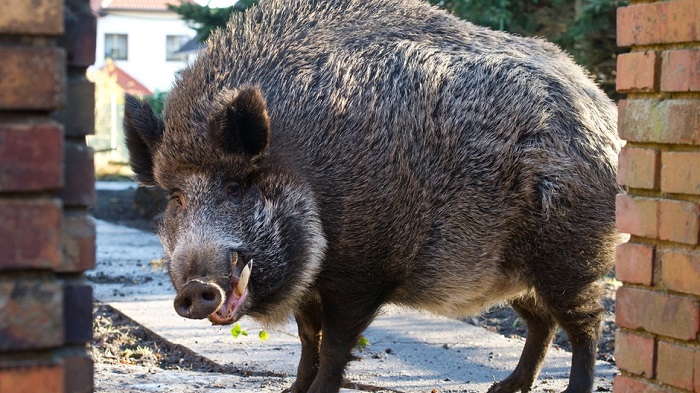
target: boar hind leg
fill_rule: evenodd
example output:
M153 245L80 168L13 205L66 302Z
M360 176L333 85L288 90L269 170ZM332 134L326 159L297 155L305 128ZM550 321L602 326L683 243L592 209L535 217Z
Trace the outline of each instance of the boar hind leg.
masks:
M600 286L594 282L580 288L564 291L559 289L549 293L548 305L557 322L567 334L572 348L572 362L568 388L564 393L586 393L591 392L593 387L595 359L603 308L600 302Z
M556 325L554 320L547 310L537 303L533 296L515 300L510 304L513 308L527 324L527 339L517 367L506 379L493 385L488 392L494 393L528 392L531 386L539 373L547 351L553 339Z
M317 374L319 365L319 353L321 338L321 307L320 302L316 299L312 299L301 306L299 310L295 313L301 345L301 356L297 372L297 379L290 389L285 390L285 392L296 393L307 392L314 380Z

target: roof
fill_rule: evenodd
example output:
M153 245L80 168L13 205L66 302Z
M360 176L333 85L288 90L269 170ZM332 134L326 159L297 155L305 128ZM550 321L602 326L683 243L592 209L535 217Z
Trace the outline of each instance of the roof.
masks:
M168 10L167 6L170 4L175 5L179 5L183 3L190 4L195 4L194 0L90 0L90 5L94 12L98 12L102 10L129 10L152 11L166 11Z
M127 93L132 95L141 96L151 95L154 93L126 72L114 64L114 61L108 60L106 64L99 70L108 76L115 79L118 86L123 89Z

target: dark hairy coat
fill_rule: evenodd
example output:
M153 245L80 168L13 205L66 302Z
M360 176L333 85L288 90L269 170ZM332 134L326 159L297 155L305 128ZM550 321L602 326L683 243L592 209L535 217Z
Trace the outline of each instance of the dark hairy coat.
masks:
M162 122L145 104L129 97L124 123L134 171L141 182L160 186L176 194L160 231L176 290L196 277L211 277L222 288L228 288L231 271L224 249L235 249L255 261L250 280L250 295L241 309L264 322L277 323L294 314L299 324L303 352L294 391L337 391L354 343L383 303L395 303L460 318L508 300L526 321L530 332L521 363L511 376L492 388L493 392L527 391L537 374L557 323L568 332L574 352L569 392L590 391L601 309L596 281L610 269L617 236L614 224L615 173L620 145L616 132L616 108L585 72L557 47L540 39L518 37L472 25L416 0L383 1L375 0L265 0L244 15L233 18L226 30L212 35L200 57L180 74L166 103Z

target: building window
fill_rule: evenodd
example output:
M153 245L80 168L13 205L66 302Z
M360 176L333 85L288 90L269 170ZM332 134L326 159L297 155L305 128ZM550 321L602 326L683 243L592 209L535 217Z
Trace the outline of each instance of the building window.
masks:
M166 35L166 61L187 61L187 54L175 53L184 45L190 40L190 37L183 35Z
M105 58L110 58L114 60L127 60L128 47L127 34L105 34Z

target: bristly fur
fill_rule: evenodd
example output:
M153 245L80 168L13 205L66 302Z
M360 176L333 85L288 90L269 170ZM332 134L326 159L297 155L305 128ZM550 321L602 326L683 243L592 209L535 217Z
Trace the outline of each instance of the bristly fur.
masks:
M267 323L280 322L292 312L298 321L303 350L294 392L337 392L354 343L382 304L392 302L459 318L508 301L527 323L529 336L520 364L509 378L492 386L491 392L527 391L536 377L557 323L568 333L574 350L568 392L590 392L601 311L597 280L610 270L617 236L614 223L617 155L621 146L616 131L616 107L576 64L554 45L540 39L519 37L469 24L417 0L261 0L260 5L232 19L226 29L213 34L195 62L180 73L164 107L164 126L153 122L151 110L130 100L126 107L125 125L133 167L140 182L155 183L175 193L160 230L176 290L192 278L230 274L225 254L232 248L255 260L245 312Z

